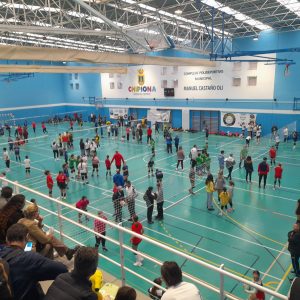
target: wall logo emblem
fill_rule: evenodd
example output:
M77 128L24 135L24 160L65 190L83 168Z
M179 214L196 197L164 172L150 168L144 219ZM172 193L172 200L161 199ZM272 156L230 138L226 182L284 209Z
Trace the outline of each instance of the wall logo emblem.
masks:
M145 76L144 71L143 69L139 69L138 72L138 84L141 86L143 86L145 82Z

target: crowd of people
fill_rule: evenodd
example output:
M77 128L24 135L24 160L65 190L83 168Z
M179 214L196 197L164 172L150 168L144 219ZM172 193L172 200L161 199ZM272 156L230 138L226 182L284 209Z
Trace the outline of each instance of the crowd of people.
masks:
M78 146L74 145L73 131L75 122L81 128L83 124L82 117L76 115L68 119L69 130L59 134L51 144L54 160L63 162L58 173L54 176L48 169L44 172L50 197L52 197L56 182L62 200L67 199L70 180L80 182L84 185L89 185L89 177L100 176L100 161L99 157L101 138L105 137L117 139L120 131L126 134L120 138L121 142L132 141L142 144L144 132L146 130L146 143L150 148L149 160L147 164L148 176L156 176L156 185L148 187L146 191L139 193L129 179L130 172L125 158L119 150L105 155L105 177L113 183L112 195L113 217L115 222L120 223L124 222L123 209L127 208L128 220L131 224L132 232L143 235L144 229L137 214L135 201L141 193L147 210L147 222L151 225L155 220L160 221L164 220L164 209L163 172L154 168L156 153L153 131L159 134L159 126L156 122L153 127L137 122L120 119L114 124L104 118L91 114L90 121L95 125L93 138L80 139ZM23 251L28 234L30 238L31 251L39 256L28 257L28 261L35 260L56 271L43 277L42 268L35 278L36 282L47 279L55 279L45 298L50 300L59 297L66 299L73 299L69 290L81 277L83 289L90 290L89 278L95 270L96 257L89 248L81 247L69 248L54 236L53 231L43 229L43 220L35 201L25 207L25 197L20 194L14 195L10 186L4 186L1 191L0 206L0 244L5 245L0 251L0 258L9 257L8 264L16 260L15 255L11 256L12 249L18 248L18 255L24 256L25 266L27 262L27 252ZM204 179L207 196L206 206L208 211L219 210L219 215L223 216L235 210L233 198L235 184L232 173L238 169L245 169L245 182L252 185L252 177L255 167L250 151L250 142L254 135L259 145L262 131L261 125L255 125L242 130L241 138L245 138L245 144L241 148L238 162L232 152L227 155L223 149L217 157L218 169L215 180L211 168L212 161L209 152L209 129L205 127L205 144L201 146L194 145L188 153L189 161L189 178L191 186L187 192L195 196L197 180ZM174 299L189 295L189 299L201 299L198 289L193 285L183 282L181 270L175 262L165 262L161 269L161 277L154 281L156 285L149 289L149 295L163 300ZM265 189L267 185L267 177L274 166L274 190L281 187L283 168L281 163L276 163L280 142L277 128L272 128L272 137L273 145L268 149L269 165L267 156L257 165L258 187ZM29 141L27 126L18 126L15 132L15 142L11 137L11 130L6 128L8 135L8 148L3 148L3 157L6 167L6 172L10 172L10 156L13 152L17 162L21 163L20 147ZM179 135L174 133L170 127L164 125L163 134L166 146L166 153L173 155L173 143L177 161L176 171L184 171L184 164L187 156L181 144ZM300 252L299 224L295 224L294 229L288 235L289 246L295 275L300 276L299 266ZM106 244L106 223L95 218L93 225L95 233L95 250L101 245L103 252L108 252ZM17 277L12 283L13 290L18 288L16 299L29 299L33 293L40 293L40 289L22 291L23 284L19 285L19 278L12 272L12 278ZM143 238L132 235L130 242L136 258L133 266L142 267L144 258L138 250ZM71 260L75 254L74 271L67 273L65 267L60 265L52 265L55 254ZM264 293L256 289L245 287L245 291L250 294L249 300L264 299ZM90 203L88 198L83 195L75 204L77 209L86 212ZM135 293L129 287L127 291L120 289L120 299L135 299ZM30 176L30 159L27 155L23 161L26 176ZM254 271L252 280L262 286L259 271ZM78 212L78 223L89 222L89 217ZM79 266L84 259L90 260L90 268ZM100 219L109 220L104 212L100 210L97 214ZM289 138L288 128L284 128L284 142L288 142ZM297 133L292 132L293 148L296 147ZM156 287L164 282L168 288L166 292ZM42 122L41 127L44 134L48 133L46 123ZM36 135L36 123L32 121L32 132ZM300 221L300 202L299 200L297 217ZM121 298L127 292L132 295L128 298ZM4 183L6 173L2 172L1 178ZM153 218L153 212L156 204L157 215ZM217 202L214 198L215 192L217 196ZM26 231L26 239L22 238ZM39 272L33 268L31 272ZM22 294L26 292L26 297Z

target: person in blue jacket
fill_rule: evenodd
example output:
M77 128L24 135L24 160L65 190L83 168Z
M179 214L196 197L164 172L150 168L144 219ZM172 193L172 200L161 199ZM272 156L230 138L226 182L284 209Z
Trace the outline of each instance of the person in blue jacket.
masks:
M124 178L120 173L120 169L118 169L117 168L116 173L113 177L113 182L117 187L120 186L124 187L125 181L124 183Z
M176 152L178 152L179 142L179 138L177 134L174 139L175 149L176 147Z
M167 152L170 153L172 153L172 138L170 134L169 133L166 137Z
M4 259L8 264L9 266L10 277L13 295L13 300L42 300L45 296L39 284L40 281L53 280L59 275L63 273L67 273L68 271L66 266L60 262L51 260L35 252L30 251L26 252L24 251L27 241L28 229L22 224L17 223L8 228L6 237L7 245L0 249L0 258Z

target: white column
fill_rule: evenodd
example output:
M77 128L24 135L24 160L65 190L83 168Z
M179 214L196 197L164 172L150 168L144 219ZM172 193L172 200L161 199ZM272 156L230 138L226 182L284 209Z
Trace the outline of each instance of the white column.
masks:
M185 108L183 109L182 110L182 129L185 130L189 130L190 128L190 110Z

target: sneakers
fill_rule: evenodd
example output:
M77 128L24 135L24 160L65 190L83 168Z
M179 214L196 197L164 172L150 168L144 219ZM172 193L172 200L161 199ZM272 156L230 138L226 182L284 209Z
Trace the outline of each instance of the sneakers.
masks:
M105 247L102 247L102 249L105 253L106 252L109 250Z
M136 262L132 265L140 267L143 265L141 262Z
M222 216L223 216L223 213L221 212L217 215Z

